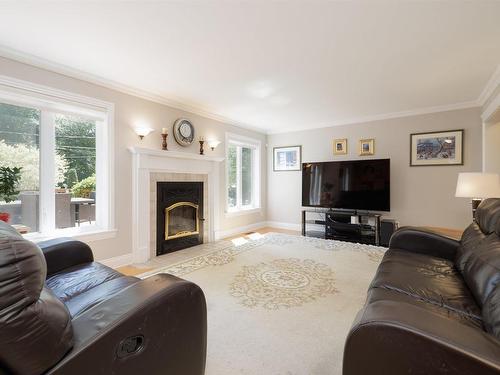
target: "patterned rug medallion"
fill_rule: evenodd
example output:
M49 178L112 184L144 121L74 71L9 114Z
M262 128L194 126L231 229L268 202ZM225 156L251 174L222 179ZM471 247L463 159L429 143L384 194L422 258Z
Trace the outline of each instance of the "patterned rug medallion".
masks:
M208 318L208 332L207 375L244 374L308 374L341 374L342 353L344 340L356 314L362 306L366 297L366 290L386 249L379 247L273 233L269 233L258 239L250 240L238 246L229 241L220 241L183 250L185 260L147 273L143 277L162 272L169 273L197 283L203 290L207 298ZM190 251L199 254L203 255L189 257Z
M281 308L289 308L295 306L300 306L305 303L336 292L333 272L327 265L316 262L310 259L277 259L267 263L261 263L251 266L244 266L241 271L234 279L230 286L230 292L232 296L237 297L242 305L249 307L261 306L267 309L273 310Z

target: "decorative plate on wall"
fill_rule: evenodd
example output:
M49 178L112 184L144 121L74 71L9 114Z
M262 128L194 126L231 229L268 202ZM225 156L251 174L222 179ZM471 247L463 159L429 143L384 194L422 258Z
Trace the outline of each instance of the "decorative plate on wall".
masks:
M176 142L180 145L184 147L188 146L192 143L194 139L195 133L194 127L190 121L186 119L181 118L176 120L173 126L173 132Z

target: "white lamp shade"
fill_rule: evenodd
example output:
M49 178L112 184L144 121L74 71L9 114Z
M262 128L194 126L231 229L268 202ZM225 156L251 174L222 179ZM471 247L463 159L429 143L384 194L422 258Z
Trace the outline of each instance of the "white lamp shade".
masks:
M471 173L459 173L457 183L456 192L455 197L477 198L493 198L500 197L500 178L498 174L492 173Z

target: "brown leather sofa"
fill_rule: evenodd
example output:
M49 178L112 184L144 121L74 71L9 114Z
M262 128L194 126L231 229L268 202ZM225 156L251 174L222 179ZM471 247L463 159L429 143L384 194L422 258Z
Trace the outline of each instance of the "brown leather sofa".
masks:
M486 199L477 209L475 220L465 231L459 242L422 229L407 227L396 232L372 282L368 292L367 302L356 318L345 344L343 367L343 375L391 375L414 374L481 375L500 374L500 199Z
M93 260L92 250L84 243L69 239L61 239L35 244L26 240L11 227L0 221L0 374L48 374L61 375L98 374L199 375L204 373L206 353L206 305L203 292L197 285L167 274L156 275L143 280L126 276Z

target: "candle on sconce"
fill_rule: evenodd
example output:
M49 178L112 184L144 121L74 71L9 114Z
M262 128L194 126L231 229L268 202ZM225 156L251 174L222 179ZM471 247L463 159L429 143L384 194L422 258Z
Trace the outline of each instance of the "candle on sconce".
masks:
M162 150L163 150L167 151L168 149L167 141L168 133L167 128L162 128L162 135L161 133L162 141Z
M201 136L197 139L199 139L200 149L199 153L201 154L199 155L204 155L204 144L205 142L203 137Z

